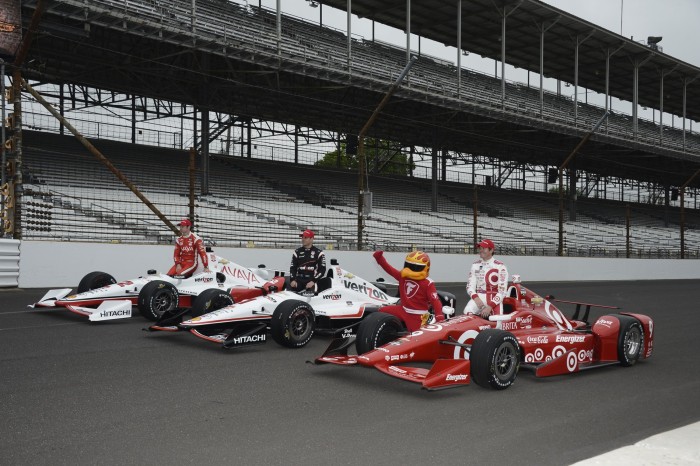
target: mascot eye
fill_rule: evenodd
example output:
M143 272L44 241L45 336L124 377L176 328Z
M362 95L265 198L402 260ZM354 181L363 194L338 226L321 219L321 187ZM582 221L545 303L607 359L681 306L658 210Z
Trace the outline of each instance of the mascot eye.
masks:
M426 265L422 264L417 264L406 262L405 261L404 268L410 269L411 271L418 272L422 271L425 269Z

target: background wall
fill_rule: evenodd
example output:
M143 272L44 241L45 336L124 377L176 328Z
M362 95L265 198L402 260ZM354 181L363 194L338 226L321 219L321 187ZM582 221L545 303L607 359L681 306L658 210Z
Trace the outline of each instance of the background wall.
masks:
M173 246L135 245L33 241L22 241L20 245L21 252L19 286L23 288L40 287L77 287L78 282L86 273L97 270L111 273L118 281L144 275L149 268L164 272L172 265ZM623 259L497 256L507 264L510 274L520 274L524 282L543 281L696 279L700 277L700 263L695 260ZM214 253L247 267L254 267L262 263L269 268L288 271L291 257L291 250L231 248L215 248ZM431 254L431 277L438 282L466 282L468 269L477 255ZM370 252L342 251L329 250L325 252L328 259L337 258L342 267L368 280L374 280L379 277L389 278L376 264ZM387 253L386 257L391 264L398 268L403 264L405 253Z

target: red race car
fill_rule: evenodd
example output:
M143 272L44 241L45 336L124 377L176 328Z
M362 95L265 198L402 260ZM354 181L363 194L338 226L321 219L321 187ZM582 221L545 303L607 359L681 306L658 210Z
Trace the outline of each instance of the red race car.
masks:
M549 296L545 299L520 284L519 276L515 275L504 302L504 315L492 316L487 320L475 315L462 315L438 324L427 325L412 333L404 332L402 323L393 316L378 312L364 320L359 327L355 343L358 355L349 355L348 350L353 342L345 340L335 340L321 357L315 360L315 364L360 365L375 368L386 374L405 380L422 384L423 388L434 390L469 384L472 380L479 385L503 390L514 383L520 365L532 368L538 377L568 374L587 369L614 364L631 367L641 358L649 358L653 350L653 320L648 316L624 312L603 315L591 325L588 320L591 307L620 309L615 307L557 300ZM552 302L576 304L576 311L572 319L568 319ZM430 368L416 366L412 363L433 363ZM584 305L584 315L578 319Z

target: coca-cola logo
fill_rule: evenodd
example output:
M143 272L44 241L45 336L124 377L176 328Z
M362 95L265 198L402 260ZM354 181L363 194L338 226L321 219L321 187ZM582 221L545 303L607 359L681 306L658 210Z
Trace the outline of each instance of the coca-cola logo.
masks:
M548 337L546 336L528 336L526 340L528 344L548 344L549 342Z

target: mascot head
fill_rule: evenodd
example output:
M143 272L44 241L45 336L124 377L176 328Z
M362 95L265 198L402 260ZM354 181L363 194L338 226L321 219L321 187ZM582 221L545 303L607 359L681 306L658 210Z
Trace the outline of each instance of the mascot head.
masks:
M401 277L415 280L422 280L428 277L430 266L430 259L428 255L421 251L410 252L406 257L404 267L401 272Z

